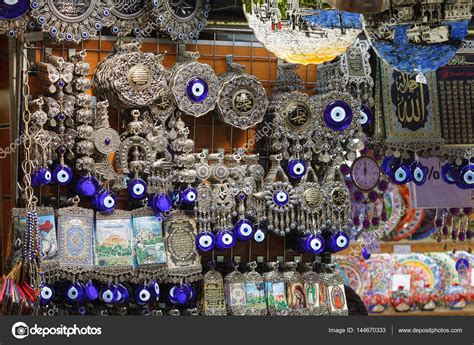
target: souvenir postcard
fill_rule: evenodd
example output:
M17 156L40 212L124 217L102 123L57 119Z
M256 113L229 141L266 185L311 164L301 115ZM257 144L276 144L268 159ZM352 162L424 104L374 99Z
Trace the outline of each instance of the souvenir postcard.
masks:
M163 231L163 221L153 215L145 216L133 217L133 247L135 256L136 256L138 265L153 264L165 264L167 260L166 252L164 244Z

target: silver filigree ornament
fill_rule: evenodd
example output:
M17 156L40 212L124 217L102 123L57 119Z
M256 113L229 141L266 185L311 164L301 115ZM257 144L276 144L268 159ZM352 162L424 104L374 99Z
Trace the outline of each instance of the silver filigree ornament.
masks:
M31 20L29 13L30 7L30 0L0 0L0 35L6 34L8 38L13 38L26 31L29 26L31 28L29 24Z
M80 2L71 0L61 1L63 0L33 0L31 3L31 15L41 27L43 31L49 33L52 38L58 41L62 41L74 43L78 43L91 37L95 37L102 28L110 25L113 19L111 15L111 11L106 2L101 0L85 0Z
M210 0L153 0L153 12L156 18L155 23L162 32L170 36L174 40L187 41L197 39L200 33L206 25L210 10Z
M154 19L152 12L152 4L146 0L109 0L111 3L111 12L114 17L114 22L111 27L111 32L116 35L120 36L124 36L130 33L136 36L147 37L154 31L154 27L151 24Z
M219 90L219 86L218 79L214 71L209 65L200 63L196 60L199 58L199 53L184 52L177 64L173 66L171 71L170 86L173 95L177 106L182 112L190 116L199 117L204 115L215 108Z
M324 203L324 195L321 186L315 173L312 167L309 165L307 174L303 178L297 186L298 202L299 204L297 216L298 231L304 234L318 234L321 226L322 218L322 214Z
M255 126L263 120L268 105L268 101L265 89L258 79L245 73L245 66L234 63L228 63L228 71L219 77L220 85L219 97L217 103L217 109L220 116L223 121L235 127L245 130Z
M166 80L166 71L161 62L164 56L151 53L144 53L140 51L141 44L137 43L124 44L120 43L115 46L114 52L98 65L94 76L93 83L94 89L100 99L107 99L114 107L122 107L130 109L146 107L150 106L160 98L160 93L167 87Z

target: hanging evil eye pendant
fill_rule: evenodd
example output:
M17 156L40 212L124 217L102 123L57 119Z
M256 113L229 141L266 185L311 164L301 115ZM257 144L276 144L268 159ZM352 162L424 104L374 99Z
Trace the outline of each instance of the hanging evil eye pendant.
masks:
M308 253L309 254L316 255L320 254L324 251L325 247L325 242L323 237L319 235L311 234L306 236L301 240L301 246L304 252Z
M153 281L150 285L149 287L149 291L151 291L152 297L156 300L158 300L160 295L160 287L157 281Z
M368 129L373 124L374 120L374 116L372 111L371 108L364 104L361 104L360 119L360 123L363 129Z
M342 131L348 128L352 122L353 117L353 113L351 107L345 101L337 100L330 103L324 110L324 121L327 126L331 129L337 131Z
M238 240L242 241L246 241L251 239L253 235L254 231L254 227L252 223L248 220L246 219L242 219L238 221L237 221L234 226L233 228L233 232Z
M304 177L307 171L307 164L305 160L299 159L294 159L296 160L291 160L288 165L288 171L291 178L294 179L298 180Z
M426 183L428 175L428 168L422 164L418 162L414 162L411 166L411 170L412 180L416 185L420 186Z
M46 305L47 304L53 299L54 295L54 290L52 286L48 285L44 285L41 287L40 298L40 302L42 305Z
M394 183L400 185L405 184L411 181L411 171L408 165L404 164L394 165L391 176L391 178Z
M218 233L216 243L216 248L219 250L223 250L231 248L235 246L236 242L236 238L232 231L228 230L223 230Z
M65 298L71 302L78 302L82 301L84 294L83 288L80 284L76 283L71 283L67 288L65 292Z
M92 197L98 193L99 189L99 182L95 177L91 176L84 176L86 177L82 177L77 181L75 189L79 196L83 196Z
M197 200L198 196L197 190L195 188L189 187L188 187L181 192L181 199L184 204L192 206L193 205L194 205Z
M459 178L457 185L465 189L470 189L474 188L474 165L466 165L460 169Z
M395 165L398 165L399 160L396 158L392 156L388 156L384 158L382 163L381 165L381 169L385 175L390 176L391 176L393 170Z
M102 288L99 295L100 300L107 304L112 304L114 301L114 297L115 299L114 293L110 287L110 285Z
M50 183L52 179L52 175L50 169L48 168L42 168L37 171L37 172L33 174L32 179L32 185L35 186L42 186L46 185Z
M86 296L89 301L94 301L98 299L99 297L99 292L97 288L94 283L90 280L86 283L85 288L85 292Z
M347 234L343 231L338 231L338 232L332 235L331 235L329 243L329 248L333 254L334 253L339 252L348 248L349 244L349 238Z
M259 243L263 242L265 240L266 236L266 232L263 228L259 227L258 226L254 233L253 237L256 242Z
M194 102L199 103L203 102L207 97L209 92L208 87L208 85L203 79L196 77L188 81L186 87L186 93L189 99Z
M145 181L139 178L138 178L130 180L130 181L127 189L128 193L132 198L137 199L141 199L146 195L147 191L147 185Z
M57 165L53 171L53 175L52 177L55 182L60 185L66 185L72 180L73 174L72 170L69 166L64 164L59 164L61 165Z
M172 201L170 197L164 194L160 194L158 195L154 195L150 200L150 207L156 212L161 212L165 213L170 211L172 207Z
M129 293L127 288L121 284L116 285L117 291L120 297L117 302L117 303L121 304L125 302L129 299Z
M274 192L273 196L273 200L276 205L281 207L286 206L289 202L290 199L288 194L286 191L282 190L278 190Z
M150 292L147 287L148 286L142 285L140 285L135 291L135 296L137 304L144 305L150 302L152 297Z
M441 173L441 175L445 183L450 184L455 184L458 179L458 170L455 164L446 163L446 164L442 166Z
M118 199L116 194L110 191L106 190L102 190L97 194L96 194L92 202L93 205L96 210L100 212L112 212L115 208L117 204L117 199Z
M197 235L196 238L196 245L198 249L204 252L212 251L211 250L215 248L216 242L216 238L212 232L209 232L205 231L207 232L202 232Z

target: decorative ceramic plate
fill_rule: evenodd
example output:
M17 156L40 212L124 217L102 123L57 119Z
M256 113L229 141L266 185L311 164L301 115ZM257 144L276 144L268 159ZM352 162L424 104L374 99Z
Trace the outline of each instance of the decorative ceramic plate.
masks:
M415 232L419 227L424 216L424 209L412 209L410 203L409 188L405 185L398 186L401 195L404 201L405 209L406 210L397 226L391 235L391 241L399 241L406 238Z
M364 292L364 278L363 274L358 265L347 260L343 259L338 259L336 265L336 267L341 274L344 280L345 284L349 286L360 295Z
M411 276L411 288L414 293L417 289L425 288L425 284L429 284L430 288L441 289L441 273L434 260L422 254L410 254L408 255L397 255L396 257L399 264L401 264L403 273L410 274Z
M382 234L386 235L391 233L395 229L399 223L403 215L404 206L404 202L399 190L395 184L389 183L387 191L384 194L384 199L387 215L387 221L383 223L382 228Z
M432 253L427 253L427 256L431 257L435 262L439 268L441 272L442 286L442 290L443 290L452 285L459 282L458 273L456 269L456 264L452 257L445 253L434 252Z
M425 212L423 219L418 229L411 235L411 239L414 240L419 240L427 238L436 232L437 228L434 226L434 222L436 214L436 211L433 209L426 209Z
M389 254L373 254L371 258L365 261L365 265L360 268L366 270L370 275L371 284L370 290L375 290L382 291L387 293L391 291L392 285L392 281L387 277L391 277L396 272L395 267L396 262L394 262L393 257Z

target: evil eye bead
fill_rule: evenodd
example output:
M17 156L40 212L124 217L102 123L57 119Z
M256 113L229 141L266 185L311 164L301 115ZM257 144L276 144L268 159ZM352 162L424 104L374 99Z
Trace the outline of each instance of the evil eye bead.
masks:
M50 183L52 179L52 175L50 170L48 169L50 168L43 168L39 170L32 176L32 185L35 186L42 186L46 185Z
M66 290L65 293L66 298L71 302L78 302L82 300L84 292L82 287L78 284L70 284Z
M102 212L110 212L114 210L117 204L117 199L118 199L116 194L110 191L104 190L102 190L95 196L92 203L96 210Z
M194 205L198 197L197 189L190 187L185 189L181 192L181 201L187 205Z
M460 172L460 178L459 176L460 185L464 186L466 188L470 188L468 189L474 188L474 165L467 165L461 169Z
M324 251L325 247L325 242L323 237L319 235L310 235L305 238L306 246L305 245L307 253L315 255L320 254Z
M152 294L155 299L158 299L160 295L160 287L158 283L159 282L153 281L150 285L150 290Z
M367 105L363 104L361 105L360 118L360 123L363 129L367 129L368 128L373 124L374 118L372 110Z
M441 175L445 183L450 184L455 184L457 180L457 170L455 165L453 164L446 163L446 164L442 166L441 173Z
M289 196L287 192L280 190L278 191L276 191L273 196L274 203L278 206L285 206L288 204L289 200Z
M129 293L127 288L121 284L118 284L117 287L118 295L119 293L120 297L118 301L118 303L122 303L128 300L129 298Z
M238 240L245 241L249 240L253 237L254 229L253 224L249 221L245 219L242 219L235 223L234 228L233 226L233 231Z
M337 131L342 131L348 128L352 122L353 117L353 113L351 108L345 101L337 100L332 102L327 106L324 111L324 121L327 126L331 129Z
M288 165L289 174L291 178L295 179L299 179L303 178L306 173L307 169L307 164L305 160L301 160L299 159L297 160L291 160Z
M202 102L207 98L208 94L208 84L202 79L197 77L188 81L186 88L186 93L189 99L193 101L198 103Z
M129 185L127 189L128 193L132 198L137 199L141 199L146 195L147 189L147 185L145 181L141 179L132 179L129 184Z
M62 185L67 185L72 179L73 175L72 170L69 166L65 165L60 165L56 166L53 172L53 179L57 184Z
M93 301L97 300L99 296L99 292L97 288L93 282L91 281L89 281L85 286L85 291L87 298L89 301Z
M236 242L236 238L232 231L226 230L225 230L218 233L216 243L216 248L219 250L223 250L231 248L235 246Z
M216 243L216 239L213 233L209 232L200 232L196 237L196 245L198 249L204 252L206 252L210 251L214 248Z
M394 166L398 163L398 159L392 156L388 156L386 157L385 157L381 165L381 169L385 175L390 176L391 176Z
M400 164L402 165L397 166L392 173L391 178L394 183L400 185L410 182L411 178L411 172L408 166L404 164Z
M349 245L349 238L345 232L341 231L338 232L331 236L330 240L329 245L330 250L334 253L347 249Z
M150 291L145 287L147 286L141 286L136 290L135 295L137 303L143 305L149 303L152 297Z
M260 243L264 241L266 237L266 235L265 231L260 228L257 228L253 236L254 240L258 243Z
M40 302L42 305L46 304L50 302L54 296L54 290L51 286L47 285L43 285L41 289L40 296Z
M110 304L114 302L114 297L115 299L114 293L110 287L111 286L107 286L102 289L100 293L100 300L107 304Z
M420 186L426 183L428 175L428 168L423 165L420 163L414 163L411 168L412 180L416 185Z
M150 200L151 206L155 212L167 212L171 210L172 206L172 201L170 197L164 194L158 194L160 195L156 195Z
M76 188L75 188L78 195L83 196L91 197L97 194L97 193L99 189L99 184L98 180L94 177L90 176L86 176L79 179L76 184Z

